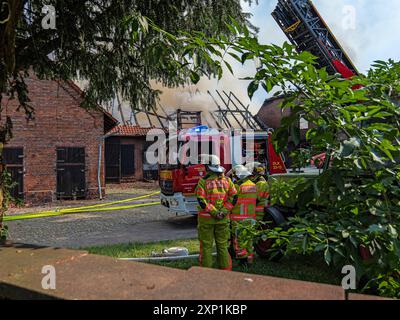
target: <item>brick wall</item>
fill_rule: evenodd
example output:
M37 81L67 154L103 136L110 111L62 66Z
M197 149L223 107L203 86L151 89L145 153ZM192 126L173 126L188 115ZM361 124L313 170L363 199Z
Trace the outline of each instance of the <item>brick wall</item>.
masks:
M7 146L24 147L24 196L27 203L49 202L55 199L56 186L57 182L56 173L56 147L85 147L86 185L88 198L98 196L97 183L98 149L99 139L104 133L104 116L102 112L94 109L89 111L79 107L81 100L80 92L67 83L47 80L42 80L32 77L26 80L28 86L31 103L35 110L35 121L26 122L24 112L16 112L17 100L8 101L3 99L2 106L1 121L5 120L6 115L12 116L14 137ZM104 171L102 167L102 185L104 186Z
M282 118L290 115L290 110L286 108L283 112L279 105L283 102L283 98L277 98L275 99L267 100L263 105L260 110L259 109L258 115L264 123L268 125L268 127L275 129L279 128L281 123Z
M266 100L263 105L260 109L257 115L258 115L261 120L271 128L276 129L280 127L282 119L291 115L291 111L289 107L283 110L281 109L280 105L285 99L281 97L276 97L278 98L274 98ZM305 135L308 129L300 130L301 135L301 139L305 140ZM311 127L312 127L312 124L307 124Z

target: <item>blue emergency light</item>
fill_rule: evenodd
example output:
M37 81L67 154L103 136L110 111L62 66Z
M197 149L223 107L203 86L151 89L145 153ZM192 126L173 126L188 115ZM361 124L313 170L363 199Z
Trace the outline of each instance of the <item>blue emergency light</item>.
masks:
M189 133L200 133L206 131L210 130L209 129L209 127L205 125L199 125L201 126L197 126L189 129L188 132Z

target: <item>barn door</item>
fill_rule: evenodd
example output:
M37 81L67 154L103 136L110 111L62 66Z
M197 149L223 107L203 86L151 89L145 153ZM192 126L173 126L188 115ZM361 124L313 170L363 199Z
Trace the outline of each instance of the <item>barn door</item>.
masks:
M66 148L57 148L57 198L62 199L81 198L85 197L86 193L85 170L85 148L68 147Z
M3 159L6 166L7 171L10 173L12 181L17 184L11 189L11 196L15 199L24 199L23 188L24 190L23 181L23 148L4 148L3 153Z
M121 176L123 177L127 177L135 175L134 156L135 146L133 145L125 145L121 144Z
M119 183L120 181L120 144L115 142L106 142L105 147L105 172L106 182L115 183Z

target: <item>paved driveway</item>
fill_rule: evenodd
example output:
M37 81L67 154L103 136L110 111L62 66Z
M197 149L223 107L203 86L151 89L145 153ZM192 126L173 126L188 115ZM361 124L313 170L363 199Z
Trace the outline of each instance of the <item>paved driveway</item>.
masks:
M9 227L11 241L17 242L58 247L77 248L89 246L135 242L148 242L179 239L194 238L197 236L196 224L196 218L189 216L184 216L176 217L174 213L169 213L165 208L158 205L156 206L136 208L122 211L71 214L60 216L32 219L12 221L6 222Z

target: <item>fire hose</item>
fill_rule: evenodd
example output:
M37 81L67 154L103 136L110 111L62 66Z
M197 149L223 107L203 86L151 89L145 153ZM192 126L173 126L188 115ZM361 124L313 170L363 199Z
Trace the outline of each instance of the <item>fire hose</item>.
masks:
M159 192L155 192L150 194L127 199L121 200L105 203L80 207L62 209L50 211L46 211L35 213L31 213L9 216L5 216L2 221L11 221L29 219L41 218L46 217L59 216L67 214L80 213L99 212L114 211L118 211L148 206L159 205L160 203L159 201L146 203L139 203L122 206L113 206L111 205L126 203L142 199L148 198L155 195L159 194Z

